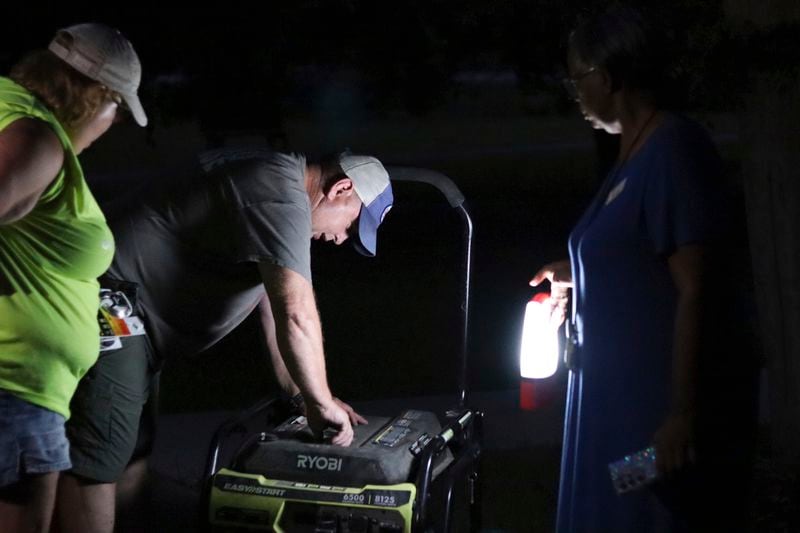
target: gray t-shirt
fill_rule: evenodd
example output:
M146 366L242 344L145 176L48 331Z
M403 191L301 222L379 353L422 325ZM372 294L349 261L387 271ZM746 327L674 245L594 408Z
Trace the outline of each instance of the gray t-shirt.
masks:
M112 277L138 283L140 305L149 335L160 358L194 354L211 346L240 324L256 306L265 291L256 264L263 261L293 270L310 280L311 211L305 185L305 156L252 150L227 149L202 154L198 164L163 183L150 187L121 210L118 206L109 216L109 222L116 239L116 256L108 274Z

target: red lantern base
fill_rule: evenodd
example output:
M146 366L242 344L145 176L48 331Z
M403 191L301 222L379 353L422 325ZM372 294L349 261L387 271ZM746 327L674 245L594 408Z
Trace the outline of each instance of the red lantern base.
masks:
M519 405L521 410L533 410L542 408L549 404L552 398L552 379L532 379L520 378L520 386Z

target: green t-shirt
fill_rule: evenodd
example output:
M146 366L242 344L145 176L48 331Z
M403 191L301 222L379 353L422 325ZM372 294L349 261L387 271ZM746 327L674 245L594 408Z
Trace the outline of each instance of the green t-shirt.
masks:
M0 131L20 118L34 118L46 122L58 136L64 148L64 164L62 170L44 192L32 211L16 222L0 226L0 387L28 401L69 417L70 400L80 379L96 360L99 352L99 330L96 317L99 303L97 277L107 269L114 253L114 241L101 210L89 190L67 134L50 111L26 90L7 78L0 77Z

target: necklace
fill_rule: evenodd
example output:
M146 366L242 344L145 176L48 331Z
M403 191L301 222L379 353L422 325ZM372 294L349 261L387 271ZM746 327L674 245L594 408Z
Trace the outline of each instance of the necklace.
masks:
M614 174L615 176L627 162L640 138L647 127L656 115L657 111L653 109L646 120L638 130L631 143L627 149L623 158L620 159Z
M625 152L624 157L620 159L618 164L610 172L598 193L595 201L589 209L589 213L587 217L587 224L593 221L601 209L609 200L609 195L614 187L617 186L617 179L628 161L634 148L640 139L643 133L655 116L657 112L654 108L650 113L648 117L638 130L632 142Z

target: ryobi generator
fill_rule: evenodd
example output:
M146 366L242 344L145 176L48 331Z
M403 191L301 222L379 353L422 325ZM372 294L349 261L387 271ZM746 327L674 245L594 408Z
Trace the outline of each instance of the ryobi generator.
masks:
M438 533L478 531L480 526L479 460L481 453L482 413L466 408L467 359L466 352L471 255L472 223L464 205L464 198L450 179L438 173L421 169L396 167L388 169L393 182L404 181L422 182L436 187L459 214L464 226L463 290L460 305L462 321L459 379L460 388L456 408L440 414L425 410L407 409L391 416L366 416L368 424L354 427L354 441L347 448L316 441L303 415L286 402L276 399L264 400L225 423L218 430L210 446L206 469L205 505L206 521L214 531L271 531L282 533ZM238 435L238 446L232 454L230 442Z

